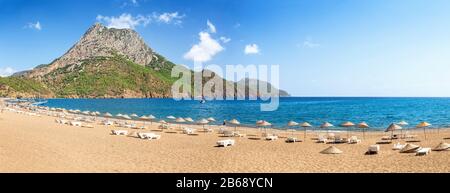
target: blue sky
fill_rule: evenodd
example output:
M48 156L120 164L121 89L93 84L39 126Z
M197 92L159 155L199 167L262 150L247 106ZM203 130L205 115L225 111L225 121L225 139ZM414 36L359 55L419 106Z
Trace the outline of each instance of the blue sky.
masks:
M254 64L280 65L280 87L297 96L450 96L450 53L450 1L442 0L340 0L308 0L260 1L254 0L112 0L0 0L0 75L6 75L14 71L30 69L37 65L50 62L65 53L94 22L133 28L141 34L150 47L176 63L192 66L194 57L206 63L222 65L235 64L249 65ZM208 53L198 56L198 50L188 54L195 44ZM199 32L203 32L204 43L199 40ZM207 24L207 20L215 28L215 32Z

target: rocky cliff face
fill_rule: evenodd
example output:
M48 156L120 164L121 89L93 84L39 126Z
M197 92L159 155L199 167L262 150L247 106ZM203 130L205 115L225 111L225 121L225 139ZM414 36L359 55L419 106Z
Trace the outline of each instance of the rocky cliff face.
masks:
M127 59L137 64L144 66L150 64L153 58L153 53L150 47L148 47L138 33L129 29L119 29L109 28L97 23L89 29L77 43L65 54L48 65L42 65L29 72L22 74L29 78L39 78L57 69L75 65L79 65L84 61L82 60L91 59L97 57L111 57L116 54L124 56Z

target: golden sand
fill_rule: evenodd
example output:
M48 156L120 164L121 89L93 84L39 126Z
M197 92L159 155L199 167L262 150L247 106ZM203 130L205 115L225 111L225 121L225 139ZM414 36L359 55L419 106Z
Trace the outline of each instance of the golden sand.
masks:
M386 133L380 132L366 133L366 137L360 144L334 144L344 153L335 155L328 155L319 153L331 144L320 144L311 139L318 134L309 131L305 142L291 143L285 143L283 138L274 141L252 140L248 137L234 138L236 142L235 146L225 148L216 146L216 141L229 138L221 137L217 132L217 127L213 133L206 133L200 132L195 136L178 133L170 133L154 131L159 124L154 123L147 131L163 135L160 140L144 140L128 136L114 136L110 134L111 126L108 127L95 123L93 128L74 127L55 123L55 117L45 116L38 117L6 111L0 114L0 172L450 172L450 151L440 152L433 152L425 156L415 156L415 154L403 154L391 149L393 144L380 145L382 150L376 155L365 155L368 146L376 143ZM426 141L419 129L416 133L422 142L414 143L423 147L434 147L442 141L450 142L450 131L441 129L438 134L436 130L428 131ZM255 129L245 129L241 128L240 131L247 134L258 133ZM303 132L296 132L297 137L303 140ZM360 138L362 138L362 133L352 133ZM132 132L136 129L126 129ZM346 133L340 134L345 137Z

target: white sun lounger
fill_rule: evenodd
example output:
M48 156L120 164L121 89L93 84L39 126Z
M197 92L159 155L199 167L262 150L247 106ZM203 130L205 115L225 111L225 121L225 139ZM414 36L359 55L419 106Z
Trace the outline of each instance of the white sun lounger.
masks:
M431 148L419 148L416 153L416 156L428 155L431 151Z
M114 125L114 122L112 121L104 121L103 124L109 126Z
M235 143L235 141L231 139L225 139L227 140L223 140L217 141L217 145L220 146L226 147L229 146L233 146Z
M205 128L204 131L210 133L208 132L213 132L213 129L209 128Z
M370 145L368 148L367 154L378 154L378 153L380 150L380 146L378 145Z
M223 136L228 137L234 137L234 132L229 130L224 130L223 132Z
M286 140L286 142L290 143L294 143L300 141L295 137L288 137Z
M158 135L154 133L137 133L138 137L142 139L150 139L148 140L155 139L160 139L161 137L161 135Z
M223 128L219 128L218 133L220 134L224 134L225 130L226 132L227 130Z
M272 135L268 136L266 136L266 140L273 141L278 139L278 136Z
M112 134L115 135L127 135L128 133L128 131L126 130L111 130Z
M318 137L318 143L327 143L328 141L328 140L325 136L321 135Z
M72 121L71 120L70 125L73 126L81 127L82 123L77 121Z
M93 125L89 124L85 124L87 125L82 125L82 127L89 128L94 128Z
M405 146L405 144L396 143L396 145L395 143L392 149L395 150L400 150L404 148Z
M195 131L195 129L189 128L183 128L183 133L186 134L193 134Z
M361 142L362 141L355 136L351 136L348 140L348 143L351 144L357 144Z

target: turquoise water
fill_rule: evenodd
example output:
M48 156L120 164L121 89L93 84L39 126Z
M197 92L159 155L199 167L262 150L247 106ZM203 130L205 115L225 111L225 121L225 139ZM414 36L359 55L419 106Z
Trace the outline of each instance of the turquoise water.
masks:
M430 123L435 127L439 126L446 127L450 126L450 98L359 98L337 97L289 97L287 98L281 98L278 110L270 112L260 112L260 104L264 101L208 101L204 104L200 104L199 101L176 101L172 99L49 99L43 106L94 111L109 112L114 115L118 113L145 115L152 114L158 118L164 118L169 115L177 117L190 117L196 120L201 118L214 117L218 122L215 124L220 124L225 120L229 120L235 118L245 125L254 126L256 121L261 119L269 121L276 127L284 127L288 121L293 120L300 123L306 121L317 127L324 121L330 122L336 126L345 121L351 121L355 123L365 121L374 129L382 129L387 127L390 123L402 120L409 122L411 127L422 121L426 121Z

